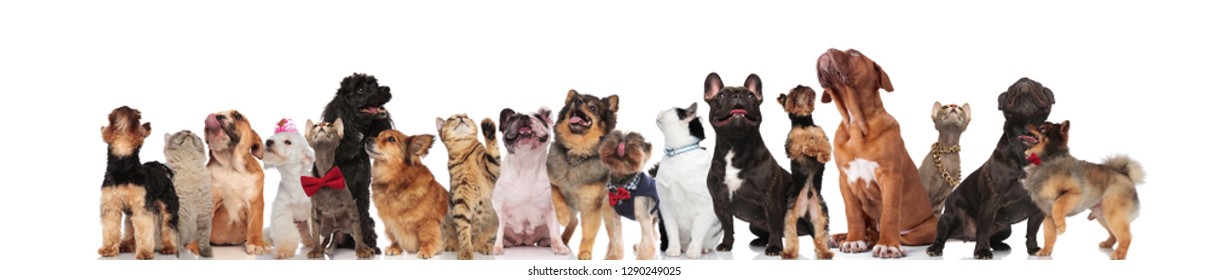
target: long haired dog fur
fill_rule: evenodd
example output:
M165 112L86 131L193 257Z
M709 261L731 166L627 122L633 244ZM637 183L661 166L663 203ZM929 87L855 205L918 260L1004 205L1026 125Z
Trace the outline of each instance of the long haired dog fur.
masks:
M494 207L500 218L499 226L494 247L495 254L503 254L504 248L518 246L533 246L550 247L555 255L569 255L570 251L559 237L559 225L551 200L550 183L546 165L552 122L550 108L543 107L532 113L518 113L508 108L501 110L499 131L502 135L507 156L502 158L500 173L492 198Z
M939 134L937 142L933 143L927 156L923 159L918 168L922 183L925 188L930 199L934 215L941 215L945 200L950 192L958 185L961 180L960 155L960 137L967 127L971 119L971 111L968 103L959 107L955 104L943 105L939 102L935 102L932 110L931 117Z
M108 115L108 124L100 129L103 140L108 145L107 167L101 189L101 200L100 215L102 227L102 245L97 252L103 257L113 257L122 252L135 252L136 259L153 259L159 238L159 253L178 255L177 236L179 201L172 182L174 173L169 167L158 162L140 163L139 152L145 139L151 132L150 123L141 123L141 112L125 106L115 109ZM125 230L123 238L123 215Z
M307 247L314 247L314 238L311 233L311 201L303 190L300 177L309 174L315 161L314 151L309 147L306 139L298 132L295 124L288 120L283 119L278 122L276 131L265 144L264 168L276 168L280 174L279 187L271 208L270 225L268 234L273 244L273 256L278 259L291 258L295 255L300 242Z
M212 251L210 242L213 208L213 200L211 190L211 176L205 166L207 160L204 143L200 137L188 130L183 130L176 133L165 134L164 152L167 165L174 171L173 183L180 201L179 220L179 231L180 235L178 248L182 251L185 244L196 242L199 249L197 254L202 257L212 257Z
M1017 138L1028 133L1025 128L1028 124L1039 125L1048 118L1055 100L1051 90L1028 78L1021 78L998 96L998 108L1004 115L1003 131L992 154L980 167L969 174L946 198L943 212L938 221L935 241L926 250L930 256L942 256L946 240L953 239L976 242L973 256L978 259L990 259L994 257L993 252L1011 250L1010 246L1003 242L1011 235L1011 225L1027 220L1025 242L1027 253L1032 254L1041 249L1037 246L1036 235L1044 219L1044 214L1040 212L1021 182L1025 175L1023 169L1027 163L1026 158L1021 154L1029 147Z
M461 260L473 259L473 252L492 255L499 224L499 218L492 204L492 198L496 182L500 174L500 158L498 144L495 138L496 130L495 122L486 117L481 123L485 146L476 139L478 133L474 121L465 114L458 114L446 119L437 118L435 123L441 140L448 150L448 164L450 179L451 208L443 225L445 251L457 251L457 257Z
M338 118L333 123L316 123L308 119L306 129L306 140L314 150L315 159L310 178L302 177L302 186L311 199L311 236L316 237L315 244L308 253L308 258L322 258L325 254L332 255L337 239L346 234L351 235L355 245L355 252L358 258L371 258L375 252L365 244L361 234L360 219L353 196L347 187L344 178L339 169L335 167L335 152L344 131L342 119Z
M827 205L822 196L822 177L825 165L831 159L831 145L826 134L819 126L815 125L812 114L814 108L815 92L811 88L799 85L786 94L782 94L776 99L789 116L792 126L785 144L786 153L791 160L792 183L788 191L790 195L790 205L785 218L785 230L786 246L781 258L794 259L798 257L799 244L797 226L800 217L807 217L814 231L806 233L812 236L817 259L830 259L834 256L828 245L829 217Z
M650 260L655 258L656 248L656 241L660 240L659 225L659 198L654 180L642 170L650 155L652 147L641 134L634 132L625 133L620 131L613 131L603 139L599 149L601 160L609 171L607 183L608 199L610 206L617 215L607 216L604 222L614 224L616 231L621 229L621 216L638 222L641 228L641 238L639 243L634 246L638 260Z
M657 190L660 195L660 212L665 232L662 236L667 239L667 247L664 251L666 256L676 257L683 253L687 258L695 259L713 250L721 238L722 231L721 224L714 212L709 190L706 184L710 166L711 153L699 144L706 137L703 124L697 113L697 103L695 102L686 108L672 108L659 113L656 122L665 139L664 156L658 165L651 170L651 176L655 177Z
M341 85L333 98L326 106L323 112L323 122L333 122L338 118L342 119L345 125L344 137L336 151L336 164L343 172L349 189L356 201L361 222L361 230L365 244L371 247L377 254L382 252L377 245L377 236L374 226L374 221L369 213L371 172L370 159L364 148L368 143L368 138L393 127L390 115L384 107L392 98L389 87L379 85L377 79L373 76L360 73L355 73L342 80ZM352 238L340 238L345 241L337 245L342 248L356 248Z
M1069 120L1058 124L1047 122L1038 127L1030 124L1027 129L1035 140L1035 144L1025 152L1030 163L1025 169L1027 176L1023 182L1033 200L1045 215L1044 227L1045 241L1043 248L1037 252L1037 256L1050 256L1057 236L1066 230L1066 217L1091 209L1088 220L1097 220L1109 233L1109 237L1099 244L1100 248L1111 249L1115 243L1117 247L1110 255L1110 260L1125 260L1132 238L1130 223L1139 215L1140 205L1135 185L1143 183L1145 175L1140 164L1127 156L1119 155L1106 158L1103 162L1098 164L1076 159L1070 153L1068 144L1070 137L1069 131L1070 125ZM1033 143L1033 139L1027 139L1027 144Z
M554 127L556 141L550 145L546 164L551 186L552 200L560 224L567 226L562 235L562 241L568 244L579 220L583 220L582 238L577 255L578 259L585 260L591 259L592 251L599 228L603 220L612 220L616 214L611 207L606 207L605 187L608 171L599 158L598 148L602 138L616 127L616 117L619 99L615 94L602 99L588 94L581 94L571 89L567 94L564 103ZM604 224L610 240L606 259L614 260L623 258L624 250L621 243L621 231L612 222ZM574 216L583 213L578 219Z
M447 215L450 202L448 191L436 181L429 169L420 160L427 155L433 143L433 135L408 136L396 130L386 130L367 143L366 149L373 158L373 198L380 217L384 223L386 235L392 244L384 250L386 255L399 255L405 250L412 253L418 252L418 258L429 259L442 251L443 246L441 224Z
M216 245L244 245L246 253L252 255L259 255L267 253L270 247L263 235L264 201L263 191L264 179L263 169L257 160L263 158L264 149L261 137L253 130L249 120L242 114L234 109L210 114L205 121L205 138L210 150L210 159L207 165L211 178L214 203L213 223L211 229L211 242Z

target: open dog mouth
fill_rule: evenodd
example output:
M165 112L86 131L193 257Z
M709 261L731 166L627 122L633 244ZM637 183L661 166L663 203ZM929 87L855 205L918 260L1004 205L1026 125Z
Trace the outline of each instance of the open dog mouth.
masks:
M384 106L384 104L375 104L373 105L368 105L360 107L359 110L361 113L370 114L383 114L387 113L387 111Z
M592 120L579 110L575 110L570 114L570 118L568 120L569 125L573 128L580 129L584 129L591 126L593 124Z
M548 135L545 135L538 137L531 127L522 127L511 133L505 133L505 140L511 142L520 140L524 140L537 139L538 142L546 142L548 139Z
M729 111L729 114L723 116L716 121L720 124L725 124L729 123L732 119L748 119L748 113L746 109L740 108L736 108Z
M1026 147L1032 147L1036 145L1039 141L1037 138L1032 135L1028 134L1024 135L1021 135L1018 137Z

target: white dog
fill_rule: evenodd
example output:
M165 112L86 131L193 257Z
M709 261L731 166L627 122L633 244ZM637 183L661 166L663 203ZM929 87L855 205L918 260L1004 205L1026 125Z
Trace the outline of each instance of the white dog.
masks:
M293 258L300 242L307 247L314 247L314 238L310 235L311 201L301 186L300 177L304 175L310 176L315 158L313 151L291 121L283 118L279 123L274 135L265 143L266 151L263 161L266 168L275 168L281 173L281 179L278 191L272 205L268 235L273 242L275 259Z
M721 224L714 212L712 200L706 183L713 154L698 144L705 139L703 126L697 115L697 105L695 101L688 109L674 108L660 112L655 121L665 137L665 155L651 175L656 177L656 185L661 201L660 209L668 240L668 246L665 252L665 256L678 257L683 251L688 258L698 258L712 250L721 238Z
M497 181L493 196L493 206L500 217L499 229L494 247L495 254L502 254L504 247L523 246L549 246L556 255L570 254L570 250L562 241L559 235L559 226L551 198L552 193L546 167L547 149L550 139L550 127L554 124L550 117L551 110L543 106L537 113L519 114L510 109L501 110L499 129L502 135L507 152L501 163L501 173Z

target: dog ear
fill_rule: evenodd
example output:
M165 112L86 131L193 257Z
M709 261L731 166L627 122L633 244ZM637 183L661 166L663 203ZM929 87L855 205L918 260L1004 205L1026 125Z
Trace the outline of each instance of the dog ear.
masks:
M143 124L140 128L140 137L144 138L148 137L151 133L151 127L149 122Z
M1069 134L1070 123L1069 120L1064 120L1059 126L1059 130L1061 134L1062 135L1063 135L1065 139Z
M693 119L697 116L697 104L698 103L694 102L686 109L685 114L685 119L682 119L682 121L685 121Z
M610 111L614 113L618 112L619 108L619 97L616 95L610 95L604 99L606 107Z
M789 97L785 94L779 94L779 95L776 99L777 103L784 107L786 106L786 99Z
M437 117L435 120L435 125L437 130L440 131L443 127L446 122L447 121L440 117Z
M934 121L938 120L944 107L940 102L936 101L933 106L932 111L931 117L933 121Z
M823 103L830 103L832 99L831 95L832 95L831 91L827 88L824 88L821 100L819 100Z
M263 159L264 155L264 150L263 141L259 135L253 130L249 129L251 133L251 138L252 142L251 151L252 155L258 159Z
M411 158L413 163L418 162L420 158L425 157L428 153L433 144L434 136L429 134L424 134L409 138L407 145L407 151L410 155L407 157Z
M874 69L878 72L880 76L879 83L879 87L883 89L887 92L893 92L894 90L893 86L888 75L878 64L874 63Z
M502 132L505 128L509 122L510 118L511 119L515 113L516 112L509 108L505 108L500 112L500 116L499 118L500 122L499 129Z
M724 86L721 80L719 74L712 72L706 76L704 91L704 100L708 102L712 101L717 95L720 91L723 86Z
M753 93L758 101L762 102L762 82L758 75L753 73L748 76L744 84L745 88Z
M1056 103L1056 99L1055 101L1052 91L1049 88L1045 87L1043 87L1043 92L1045 95L1050 105L1052 105Z
M568 91L564 104L569 104L574 96L579 95L577 91L573 89L572 89Z
M110 133L107 126L102 126L100 129L101 135L104 142L109 143L110 141Z
M964 118L966 123L967 123L971 120L972 116L972 112L969 104L968 103L964 103L962 107L962 109L964 113Z
M552 114L551 109L545 106L543 106L539 108L538 112L537 112L540 119L548 126L552 125L553 123L550 115Z

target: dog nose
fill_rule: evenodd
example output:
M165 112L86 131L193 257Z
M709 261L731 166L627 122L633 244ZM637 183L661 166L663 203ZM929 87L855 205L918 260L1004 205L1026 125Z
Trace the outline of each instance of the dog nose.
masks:
M223 115L215 115L215 119L221 121L225 119L226 117Z
M267 148L271 148L274 144L274 140L270 140L272 139L266 141L266 146Z

